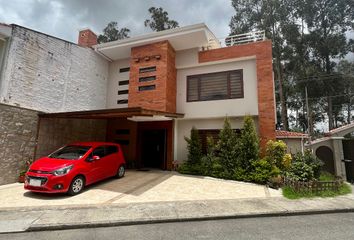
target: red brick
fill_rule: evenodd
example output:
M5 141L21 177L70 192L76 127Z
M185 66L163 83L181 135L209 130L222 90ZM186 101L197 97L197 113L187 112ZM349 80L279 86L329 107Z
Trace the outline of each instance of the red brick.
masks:
M152 110L163 111L174 113L176 112L176 78L175 55L175 51L168 41L163 41L156 43L132 48L131 52L130 73L129 92L128 107L141 107ZM143 73L139 73L139 68L146 67L151 67L156 65L156 72ZM147 82L139 82L139 77L145 77L148 76L156 76L156 80ZM146 86L149 85L156 85L156 90L139 91L139 86ZM148 61L145 60L146 56L150 58ZM160 59L154 58L158 55ZM134 61L139 58L138 62Z
M79 32L78 43L79 46L88 47L90 47L97 44L97 35L89 29L87 29Z

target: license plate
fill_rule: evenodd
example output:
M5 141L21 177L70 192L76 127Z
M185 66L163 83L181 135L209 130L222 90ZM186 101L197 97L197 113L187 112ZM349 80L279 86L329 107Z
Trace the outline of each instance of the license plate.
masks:
M29 185L33 186L37 186L37 187L41 186L41 180L35 179L30 179L29 184Z

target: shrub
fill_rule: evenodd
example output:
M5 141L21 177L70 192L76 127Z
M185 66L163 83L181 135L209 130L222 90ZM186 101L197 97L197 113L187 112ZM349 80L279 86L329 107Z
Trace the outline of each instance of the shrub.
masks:
M291 157L290 160L288 156L284 159L286 155L287 147L286 145L282 140L276 141L269 140L266 145L266 156L269 157L273 164L279 168L281 170L285 170L286 166L284 165L286 160L291 162ZM288 163L289 162L285 163L288 164Z
M298 153L295 155L294 160L286 174L286 176L295 180L302 181L309 181L320 178L320 171L322 164L320 160L313 156L311 152L307 150L304 154Z
M244 119L244 126L240 136L238 152L239 161L241 164L242 169L246 171L247 172L252 172L253 170L253 164L251 164L259 159L259 140L253 119L249 116L245 116Z
M291 154L285 154L283 158L283 163L282 161L283 169L283 170L287 171L291 166L292 162L292 158Z
M207 153L202 158L202 164L204 171L204 175L208 175L210 176L212 175L214 171L214 165L217 164L215 167L218 168L219 168L220 164L218 164L218 159L217 158L215 152L215 146L214 141L212 137L207 137Z
M252 174L252 180L257 183L266 183L270 178L278 176L280 172L278 168L272 164L272 162L270 158L269 157L265 157L253 163L254 171Z
M226 178L232 178L234 171L238 166L238 156L237 158L238 150L238 141L235 132L232 130L230 122L228 118L226 117L224 121L223 129L220 131L219 138L217 145L218 156L220 160L220 163L223 169L223 173L222 176Z
M198 132L195 128L194 126L191 130L190 134L190 138L185 137L185 139L187 143L188 154L187 158L187 162L189 165L193 165L197 164L198 166L201 162L202 154L202 149L200 140Z

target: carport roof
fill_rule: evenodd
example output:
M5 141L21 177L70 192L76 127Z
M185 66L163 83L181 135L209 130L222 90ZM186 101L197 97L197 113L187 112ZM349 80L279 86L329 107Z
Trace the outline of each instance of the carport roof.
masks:
M138 116L162 116L172 118L183 118L184 114L152 110L139 107L135 107L133 108L129 108L107 109L94 110L84 111L62 112L56 113L39 113L39 118L74 118L93 119L97 119L120 118L124 118Z

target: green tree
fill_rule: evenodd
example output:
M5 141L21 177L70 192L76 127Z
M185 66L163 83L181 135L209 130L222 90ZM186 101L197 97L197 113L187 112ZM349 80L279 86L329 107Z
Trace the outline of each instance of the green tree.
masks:
M340 74L343 74L343 81L345 89L344 103L343 104L347 112L347 124L350 124L352 116L351 117L351 112L353 109L352 104L353 106L354 100L354 62L350 62L346 60L343 60L338 63L337 70Z
M322 82L318 81L317 91L322 89L323 95L327 97L327 112L329 129L333 129L334 125L333 106L333 99L331 96L336 95L344 89L339 78L337 79L332 76L335 70L335 59L343 58L353 46L353 41L347 41L346 36L346 32L353 29L354 13L354 2L351 0L306 0L305 2L307 10L304 13L308 31L309 45L311 53L311 59L316 65L321 76Z
M231 124L229 119L227 116L224 121L223 129L220 131L219 136L219 140L217 144L217 146L218 156L223 169L224 175L223 177L230 178L232 178L234 174L238 169L240 167L238 161L238 146L239 146L237 137L235 131L231 128Z
M259 145L259 139L256 130L254 122L251 116L245 116L244 119L244 123L243 130L242 130L239 142L238 154L239 160L243 169L248 172L252 172L253 170L253 162L257 161L259 158L259 154L260 150Z
M188 154L187 159L187 164L192 165L200 165L202 156L202 149L200 139L198 132L198 131L194 126L191 130L190 134L190 138L186 137L185 138L185 139L187 143Z
M152 7L148 10L151 16L151 19L146 19L144 23L145 27L149 27L154 31L161 31L165 30L179 27L179 26L178 22L174 20L170 20L168 16L168 12L163 10L163 8L159 7L160 8Z
M290 0L232 0L232 5L235 11L235 15L231 19L229 26L231 31L230 35L238 34L256 30L264 30L267 38L272 39L273 49L273 58L276 84L280 101L281 109L281 120L283 124L283 129L288 130L286 95L284 87L284 79L283 66L282 64L284 47L286 40L283 36L283 32L289 24L289 19L291 19L292 9L292 5Z
M98 43L103 43L118 40L126 38L130 38L129 37L130 30L128 28L124 28L118 29L118 23L113 21L109 23L108 24L105 28L104 27L103 34L100 34L97 39Z

